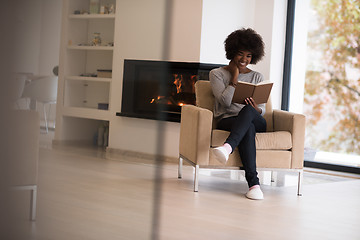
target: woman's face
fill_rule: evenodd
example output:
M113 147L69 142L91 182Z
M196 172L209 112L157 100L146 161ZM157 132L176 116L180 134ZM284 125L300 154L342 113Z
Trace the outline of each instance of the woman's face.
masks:
M244 50L245 51L239 51L237 55L235 56L233 60L241 72L241 70L243 70L247 69L247 65L250 64L250 63L252 59L252 53L248 51Z

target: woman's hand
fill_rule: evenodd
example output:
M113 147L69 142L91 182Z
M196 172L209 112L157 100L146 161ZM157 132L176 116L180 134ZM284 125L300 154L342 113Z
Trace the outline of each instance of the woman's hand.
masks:
M239 74L239 69L238 67L233 60L231 60L228 66L225 67L225 69L229 71L231 75L230 85L231 85L235 87L237 83Z
M236 80L239 74L239 69L234 60L231 60L228 66L228 69L231 74L233 78L236 77Z
M258 106L254 100L250 97L251 98L246 98L245 101L246 104L249 105L250 105L255 108L255 110L259 112L260 114L262 113L262 109L258 107Z

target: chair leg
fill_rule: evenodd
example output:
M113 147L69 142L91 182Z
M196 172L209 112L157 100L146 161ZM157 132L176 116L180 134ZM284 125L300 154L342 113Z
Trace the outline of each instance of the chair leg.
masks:
M30 219L33 221L35 221L36 217L36 209L37 193L37 186L34 186L32 190L31 191L31 201L30 210L31 208L30 213Z
M198 192L198 184L199 180L198 182L199 174L199 165L196 165L195 168L194 183L194 192Z
M46 133L48 133L48 128L47 117L45 103L43 103L44 118L45 122Z
M271 184L272 186L276 186L277 180L277 172L275 171L271 171Z
M49 107L47 113L48 118L49 117L51 113L51 109L52 103L49 103ZM53 128L55 128L55 122L54 120Z
M298 190L297 194L298 196L302 196L302 188L303 174L303 170L299 170L298 177Z
M178 169L178 178L181 179L182 178L182 174L183 160L180 156L179 158Z

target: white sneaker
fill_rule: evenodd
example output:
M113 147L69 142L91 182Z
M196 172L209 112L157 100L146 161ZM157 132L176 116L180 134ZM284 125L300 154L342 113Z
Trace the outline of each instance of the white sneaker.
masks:
M263 193L260 188L261 187L256 187L258 188L254 188L250 190L246 193L246 197L253 200L260 200L264 199L264 197Z
M216 147L213 152L214 152L214 154L217 160L223 164L226 164L228 160L229 156L229 154L225 148L226 147L221 146L220 147Z

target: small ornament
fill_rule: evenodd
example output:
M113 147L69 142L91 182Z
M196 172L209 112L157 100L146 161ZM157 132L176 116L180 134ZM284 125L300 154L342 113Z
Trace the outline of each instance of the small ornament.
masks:
M101 40L100 33L96 32L94 33L94 37L92 41L92 46L100 46L101 44Z

